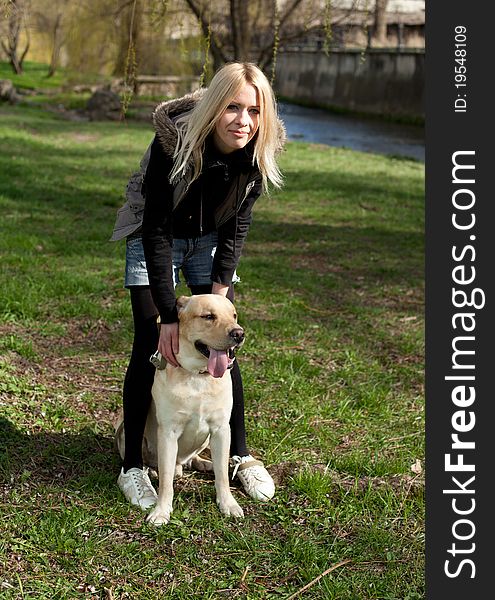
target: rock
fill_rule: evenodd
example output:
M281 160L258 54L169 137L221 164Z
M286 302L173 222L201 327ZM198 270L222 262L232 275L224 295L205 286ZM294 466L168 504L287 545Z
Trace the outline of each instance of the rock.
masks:
M107 88L96 90L88 101L87 106L87 110L90 120L117 120L120 118L121 106L121 101L119 95Z
M0 102L3 101L10 102L8 103L12 104L18 103L20 99L14 86L11 80L0 80Z

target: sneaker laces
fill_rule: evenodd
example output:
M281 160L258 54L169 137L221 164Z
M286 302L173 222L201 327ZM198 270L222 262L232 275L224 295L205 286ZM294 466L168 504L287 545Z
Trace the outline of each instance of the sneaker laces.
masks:
M242 464L242 460L241 457L237 456L233 456L232 459L231 459L234 465L233 473L232 474L232 480L234 479L241 464Z
M155 495L153 492L153 487L149 478L147 468L143 468L140 474L137 470L130 473L132 479L140 497L145 498L143 497L149 496L154 497Z
M259 467L264 467L263 463L255 459L250 455L242 457L234 456L231 459L234 466L232 477L234 479L238 471L241 466L250 463L249 465L241 469L246 471L245 476L248 475L253 477L259 481L263 481L263 476L259 471ZM249 470L249 474L247 473Z

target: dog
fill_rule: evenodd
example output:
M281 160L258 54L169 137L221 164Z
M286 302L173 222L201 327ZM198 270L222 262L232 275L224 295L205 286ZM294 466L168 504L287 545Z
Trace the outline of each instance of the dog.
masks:
M148 522L157 525L168 524L172 512L174 475L181 476L184 464L201 471L214 471L217 504L224 515L243 518L243 511L230 491L228 472L230 441L230 419L232 408L232 384L229 371L235 359L234 353L244 343L244 331L238 324L234 305L225 297L215 294L204 294L187 297L182 295L177 301L179 320L179 352L177 356L180 368L167 364L165 368L156 370L152 391L153 400L146 426L143 443L143 458L146 464L153 468L158 467L159 489L157 504L147 518ZM116 433L116 443L122 457L124 451L122 422ZM198 456L209 444L211 453L211 462Z

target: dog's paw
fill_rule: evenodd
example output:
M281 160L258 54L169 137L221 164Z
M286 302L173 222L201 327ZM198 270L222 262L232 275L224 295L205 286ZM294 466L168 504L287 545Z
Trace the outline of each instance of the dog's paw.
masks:
M190 468L194 468L196 470L200 472L213 472L213 464L211 460L203 459L196 455L191 459L190 464Z
M227 501L221 502L217 502L221 513L227 516L230 516L238 518L243 518L244 514L242 509L238 503L237 503L233 497L232 499Z
M152 524L158 526L166 524L170 521L171 512L173 511L168 511L156 508L146 517L147 522Z

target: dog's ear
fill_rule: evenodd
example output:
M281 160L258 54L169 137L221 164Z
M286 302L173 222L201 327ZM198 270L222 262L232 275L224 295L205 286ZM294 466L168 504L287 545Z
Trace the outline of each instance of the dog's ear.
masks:
M178 312L179 314L185 308L188 303L190 299L190 297L185 296L181 296L177 299L176 304Z

